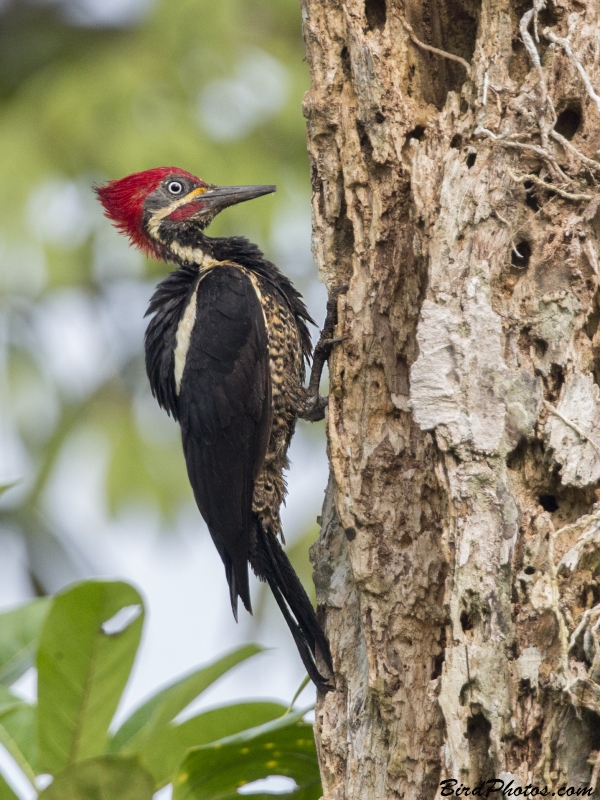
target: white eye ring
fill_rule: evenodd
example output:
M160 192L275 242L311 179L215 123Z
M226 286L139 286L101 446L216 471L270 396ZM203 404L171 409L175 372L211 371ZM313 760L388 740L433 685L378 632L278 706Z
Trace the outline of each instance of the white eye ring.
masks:
M184 188L182 183L178 181L170 181L167 187L167 189L170 193L174 195L178 195L182 193Z

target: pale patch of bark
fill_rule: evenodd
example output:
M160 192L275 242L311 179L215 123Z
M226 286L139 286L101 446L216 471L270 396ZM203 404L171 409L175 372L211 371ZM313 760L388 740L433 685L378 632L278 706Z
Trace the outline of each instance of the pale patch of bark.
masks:
M349 285L339 302L338 335L347 337L331 358L328 428L331 471L322 536L314 551L318 595L336 666L336 689L318 705L316 731L326 800L434 797L444 777L472 786L493 776L523 784L582 785L591 781L600 748L600 527L594 506L600 475L600 310L597 297L600 218L596 181L600 128L594 87L600 87L600 1L559 0L550 6L510 0L405 0L303 0L304 26L312 83L305 102L312 165L315 257L328 288ZM461 63L422 49L421 43L469 62L470 78Z

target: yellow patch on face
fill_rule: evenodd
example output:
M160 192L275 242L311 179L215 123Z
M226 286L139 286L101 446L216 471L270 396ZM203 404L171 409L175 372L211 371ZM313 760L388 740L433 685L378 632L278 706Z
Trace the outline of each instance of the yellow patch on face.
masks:
M194 198L207 192L208 187L198 187L189 193L181 199L180 205L182 205Z

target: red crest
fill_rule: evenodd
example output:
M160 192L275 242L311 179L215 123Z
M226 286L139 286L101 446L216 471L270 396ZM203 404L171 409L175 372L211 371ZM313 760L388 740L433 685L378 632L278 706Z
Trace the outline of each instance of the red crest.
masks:
M152 241L146 234L143 228L144 201L159 185L167 177L186 177L198 185L205 185L203 181L184 170L174 167L161 167L129 175L121 179L109 181L107 184L94 188L105 210L105 216L112 221L119 230L130 238L131 242L148 254L154 253L155 247Z

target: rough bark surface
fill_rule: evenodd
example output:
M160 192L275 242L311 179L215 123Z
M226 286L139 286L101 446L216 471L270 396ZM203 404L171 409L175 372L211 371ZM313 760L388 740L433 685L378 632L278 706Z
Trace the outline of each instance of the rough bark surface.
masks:
M447 777L471 787L493 776L518 785L581 786L596 782L600 765L600 515L595 505L600 476L600 313L598 287L600 97L600 0L436 0L302 0L304 30L312 81L305 103L313 181L314 252L328 289L344 286L336 335L347 337L331 357L328 426L331 473L320 539L313 552L319 604L334 654L336 689L318 704L316 729L326 800L433 798ZM424 48L424 44L458 57L453 59Z

